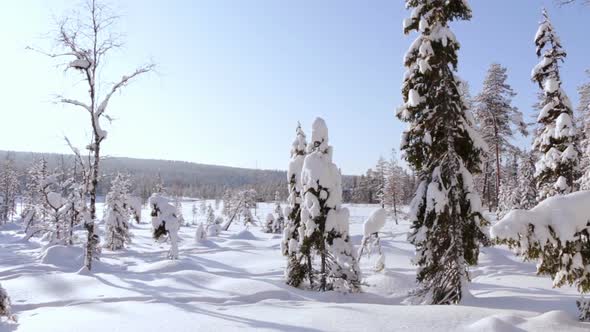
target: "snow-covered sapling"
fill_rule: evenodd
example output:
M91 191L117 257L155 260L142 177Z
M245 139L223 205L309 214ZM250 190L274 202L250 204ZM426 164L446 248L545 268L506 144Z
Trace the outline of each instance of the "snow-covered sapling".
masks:
M379 232L385 224L387 215L384 208L380 208L373 212L364 223L364 228L363 236L360 247L358 257L359 263L364 253L366 253L369 257L373 250L376 250L379 256L374 267L375 271L379 272L385 268L385 257L380 244Z
M199 224L196 230L195 236L195 240L197 243L204 242L207 238L207 233L202 223L199 223Z
M274 231L275 222L275 218L273 214L272 213L268 213L266 217L265 223L263 231L267 233L273 233Z
M180 226L176 214L176 209L167 198L158 193L154 193L149 199L149 205L151 209L152 224L153 230L153 235L156 240L158 240L167 235L171 245L168 257L171 259L178 259L178 231Z
M106 198L106 212L105 217L106 237L104 247L105 247L111 250L118 250L124 248L125 245L131 242L131 235L129 228L130 210L127 205L129 188L130 186L128 179L119 173L112 182L111 189Z

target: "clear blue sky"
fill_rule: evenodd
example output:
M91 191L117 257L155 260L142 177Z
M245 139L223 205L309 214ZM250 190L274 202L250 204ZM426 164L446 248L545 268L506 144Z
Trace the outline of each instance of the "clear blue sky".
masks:
M402 19L408 15L401 0L315 0L281 1L277 0L141 1L115 1L115 6L122 15L120 27L128 40L125 49L113 55L103 73L104 81L113 81L136 65L152 60L158 63L158 74L144 77L113 98L109 113L119 119L108 127L109 137L103 145L107 155L170 159L245 167L286 169L297 120L301 121L307 133L315 116L323 116L328 124L337 164L348 174L361 173L374 164L379 155L387 156L392 147L398 147L400 134L405 125L395 118L394 111L401 104L402 57L415 36L402 35ZM69 152L62 139L65 133L79 146L86 145L88 134L86 114L78 110L51 103L54 93L75 97L80 85L75 73L64 74L53 62L23 48L29 44L48 48L53 44L44 37L54 28L53 19L80 2L59 0L2 1L0 5L0 39L3 46L0 67L1 114L0 149L48 152ZM531 69L537 63L533 42L542 6L547 7L569 57L562 69L564 86L573 101L577 102L576 87L586 80L584 70L590 67L587 23L590 19L590 7L577 5L557 9L552 0L470 0L474 16L471 22L452 24L462 46L459 59L460 76L469 81L475 96L490 63L499 62L509 68L509 82L518 93L514 104L529 115L537 90L529 78Z

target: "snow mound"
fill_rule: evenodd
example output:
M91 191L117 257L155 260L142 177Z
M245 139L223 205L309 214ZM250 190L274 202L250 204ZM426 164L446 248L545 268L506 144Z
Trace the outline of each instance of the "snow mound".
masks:
M80 247L59 245L55 245L47 248L41 257L41 263L46 264L53 265L59 267L78 269L83 265L84 259L84 249Z
M491 316L479 320L472 324L468 326L467 331L491 332L518 332L523 330L506 321L496 316Z
M246 240L258 240L258 238L254 236L251 232L246 229L241 231L240 232L229 237L229 238L233 239Z
M147 263L140 265L127 267L129 272L140 273L165 273L176 272L184 270L202 270L202 268L197 264L188 260L184 259L178 260L164 260L151 263Z

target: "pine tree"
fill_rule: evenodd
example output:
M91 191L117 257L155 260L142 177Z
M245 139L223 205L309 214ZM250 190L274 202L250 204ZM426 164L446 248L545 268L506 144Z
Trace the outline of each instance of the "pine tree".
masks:
M106 198L106 212L105 217L106 237L104 247L113 250L123 249L125 245L131 242L131 234L129 230L129 220L130 218L129 209L127 205L128 195L130 184L128 178L118 173L111 183L111 188Z
M287 265L285 271L285 276L287 280L287 284L292 286L297 287L301 284L310 270L311 259L310 256L305 256L300 250L299 240L302 236L301 211L302 194L301 179L301 173L306 153L306 137L299 123L296 129L296 137L292 144L290 154L291 159L289 164L287 177L288 181L288 189L289 195L287 199L288 205L285 210L287 221L283 233L283 239L281 245L282 254L287 257Z
M517 128L521 134L528 135L527 129L522 117L522 113L515 107L511 105L512 99L516 94L510 86L506 83L507 77L507 69L499 64L495 63L489 67L484 83L482 91L475 99L476 105L474 114L482 137L486 142L491 150L487 155L488 173L494 166L495 184L494 202L498 205L499 201L500 188L502 184L501 175L502 155L508 153L515 148L510 141L514 136L514 131L513 127ZM490 207L493 203L488 201Z
M534 176L536 159L534 153L528 152L521 157L520 166L518 170L518 180L517 193L519 200L518 204L516 208L521 209L525 209L527 210L533 208L537 203L538 193Z
M538 83L543 92L543 98L541 102L541 110L537 119L539 129L533 143L533 148L540 155L540 159L537 163L535 176L539 190L539 201L557 194L566 194L576 190L574 181L579 178L579 150L577 144L578 132L573 121L573 108L569 99L561 87L561 81L559 69L559 63L564 61L566 54L545 10L543 10L543 19L535 36L536 54L543 59L532 70L532 80Z
M356 292L360 290L360 272L356 256L348 233L349 225L349 213L348 209L341 207L342 197L341 175L339 169L332 161L332 148L328 143L328 130L323 119L317 117L313 124L311 141L308 146L301 174L301 179L303 203L301 207L301 222L304 228L303 239L301 243L301 252L307 257L315 256L320 258L319 269L319 283L318 287L320 291L333 290ZM313 288L314 278L310 276L310 284ZM314 272L310 268L309 273Z
M405 104L398 109L398 118L409 123L409 127L403 134L401 147L405 152L405 158L417 173L421 181L411 206L410 218L412 225L409 241L416 246L416 258L414 262L419 266L417 278L419 286L413 293L414 299L422 303L437 304L459 303L463 295L464 284L469 280L468 266L477 264L480 245L488 240L480 227L485 223L480 211L481 203L473 184L472 173L480 172L480 165L486 145L473 128L474 121L464 104L454 72L457 66L457 52L459 45L448 25L449 21L462 19L467 20L471 18L471 10L465 0L406 0L406 8L414 8L412 16L404 21L404 32L418 31L419 35L406 54L405 63L408 72L403 83L402 92Z

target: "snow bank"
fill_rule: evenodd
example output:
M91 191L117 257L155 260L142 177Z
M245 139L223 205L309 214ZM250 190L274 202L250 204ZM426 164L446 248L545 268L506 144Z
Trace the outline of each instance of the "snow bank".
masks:
M76 246L72 246L54 245L55 246L48 247L42 255L41 258L41 263L53 265L59 267L71 269L76 269L80 268L83 264L84 260L84 249L80 247Z

